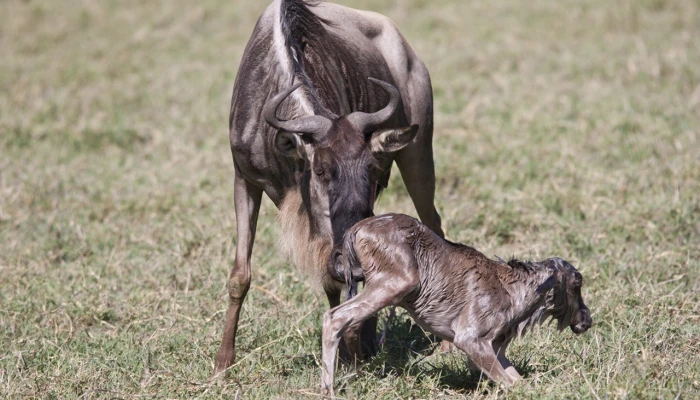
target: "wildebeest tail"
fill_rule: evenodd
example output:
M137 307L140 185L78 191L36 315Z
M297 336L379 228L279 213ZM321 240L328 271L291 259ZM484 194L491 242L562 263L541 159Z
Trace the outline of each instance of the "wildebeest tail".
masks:
M364 276L362 268L357 256L357 253L355 248L356 240L356 229L350 229L346 234L344 238L343 253L343 259L346 287L346 301L357 295L358 282L364 281Z

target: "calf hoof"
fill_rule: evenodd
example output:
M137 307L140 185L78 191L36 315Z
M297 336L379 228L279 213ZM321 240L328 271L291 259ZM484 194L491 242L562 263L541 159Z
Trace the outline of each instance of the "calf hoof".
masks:
M333 388L323 387L321 390L321 396L320 394L321 399L331 399L334 397L334 393Z
M511 385L516 383L517 382L521 379L521 376L513 366L508 366L505 370L511 381Z

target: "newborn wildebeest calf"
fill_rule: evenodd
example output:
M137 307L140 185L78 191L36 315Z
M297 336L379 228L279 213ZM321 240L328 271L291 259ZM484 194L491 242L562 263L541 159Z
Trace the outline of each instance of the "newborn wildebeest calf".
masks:
M468 355L471 365L479 369L492 379L510 385L521 377L505 356L506 349L513 339L521 335L531 326L542 323L550 317L557 319L559 331L568 326L577 334L587 331L592 323L591 315L581 296L582 276L571 264L561 258L550 258L540 262L494 261L473 248L444 240L414 218L399 214L387 214L362 220L346 232L342 252L334 268L343 268L348 286L348 297L355 295L358 281L365 281L365 290L348 301L326 312L323 317L323 352L322 391L324 395L332 395L336 353L342 335L355 357L361 358L357 332L363 321L387 306L400 306L408 311L417 324L441 338L452 342Z

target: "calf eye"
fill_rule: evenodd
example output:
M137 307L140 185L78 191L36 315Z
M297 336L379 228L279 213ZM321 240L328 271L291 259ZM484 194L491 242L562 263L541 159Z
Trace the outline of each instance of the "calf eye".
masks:
M324 169L319 166L318 166L314 168L314 173L319 176L325 175L324 174Z

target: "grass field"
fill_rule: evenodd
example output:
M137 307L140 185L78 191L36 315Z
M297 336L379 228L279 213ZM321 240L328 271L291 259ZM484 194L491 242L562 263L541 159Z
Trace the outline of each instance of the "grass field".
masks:
M236 363L226 378L207 384L221 336L227 297L225 283L235 247L233 176L227 128L230 93L244 46L265 3L236 0L78 1L0 1L0 377L0 396L11 398L316 398L320 379L320 317L326 307L325 298L277 253L276 208L264 200L254 253L252 286L243 310ZM468 370L463 355L434 352L436 344L403 314L393 320L385 349L359 372L340 370L336 393L348 399L509 398L700 398L700 0L540 0L534 1L342 0L342 4L378 11L393 19L431 71L435 95L437 202L448 237L476 247L489 255L538 259L555 255L571 260L585 276L584 297L593 314L594 327L582 337L547 326L512 347L509 356L527 378L511 389L500 388ZM415 214L397 172L377 208Z

